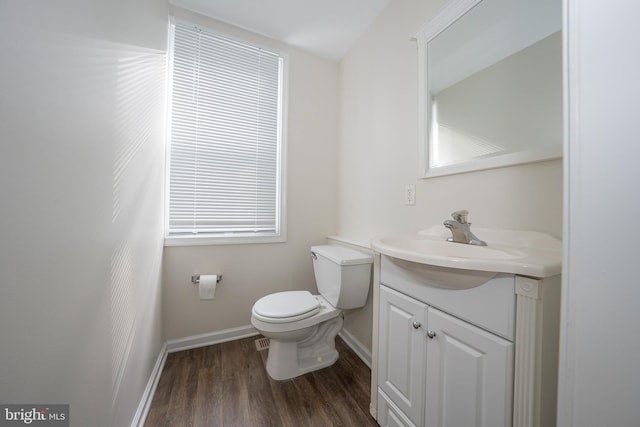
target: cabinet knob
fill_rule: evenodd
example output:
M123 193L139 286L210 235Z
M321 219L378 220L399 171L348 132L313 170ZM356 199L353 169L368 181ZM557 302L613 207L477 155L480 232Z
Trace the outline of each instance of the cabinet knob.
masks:
M427 337L431 339L433 339L436 335L437 334L433 331L429 330L427 332Z
M419 329L421 327L421 323L416 321L414 322L413 323L413 328L415 329Z

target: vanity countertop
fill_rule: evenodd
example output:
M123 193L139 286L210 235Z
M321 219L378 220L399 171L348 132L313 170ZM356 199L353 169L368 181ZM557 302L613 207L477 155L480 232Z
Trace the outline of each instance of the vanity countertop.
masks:
M446 241L451 233L442 226L435 226L412 235L378 237L371 239L371 248L375 251L388 256L418 263L458 269L507 273L539 278L550 277L561 274L562 248L561 240L541 232L497 229L474 227L473 232L481 239L487 241L487 247Z

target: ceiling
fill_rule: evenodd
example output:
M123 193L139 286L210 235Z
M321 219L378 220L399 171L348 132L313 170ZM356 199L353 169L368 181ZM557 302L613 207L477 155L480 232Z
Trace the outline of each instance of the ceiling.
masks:
M171 0L172 4L191 10L218 20L280 41L329 59L338 60L348 51L391 0Z

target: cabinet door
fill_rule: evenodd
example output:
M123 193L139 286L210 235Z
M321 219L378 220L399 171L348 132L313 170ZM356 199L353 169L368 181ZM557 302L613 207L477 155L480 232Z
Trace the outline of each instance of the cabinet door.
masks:
M430 427L506 427L511 425L512 413L513 375L513 347L512 343L461 320L433 308L428 308L428 329L436 335L428 340L427 350L426 395L426 425Z
M406 416L416 425L422 425L424 400L424 382L426 342L424 333L427 305L384 286L380 286L379 337L378 385Z
M416 425L408 419L406 415L396 407L380 389L378 389L378 411L376 420L380 427L416 427Z

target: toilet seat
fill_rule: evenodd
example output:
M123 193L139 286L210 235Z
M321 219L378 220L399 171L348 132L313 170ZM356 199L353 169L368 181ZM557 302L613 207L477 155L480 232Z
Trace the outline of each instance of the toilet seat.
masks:
M314 315L320 311L320 301L308 291L285 291L267 295L259 299L254 305L252 310L255 317L263 322L274 323L287 323L305 319Z

